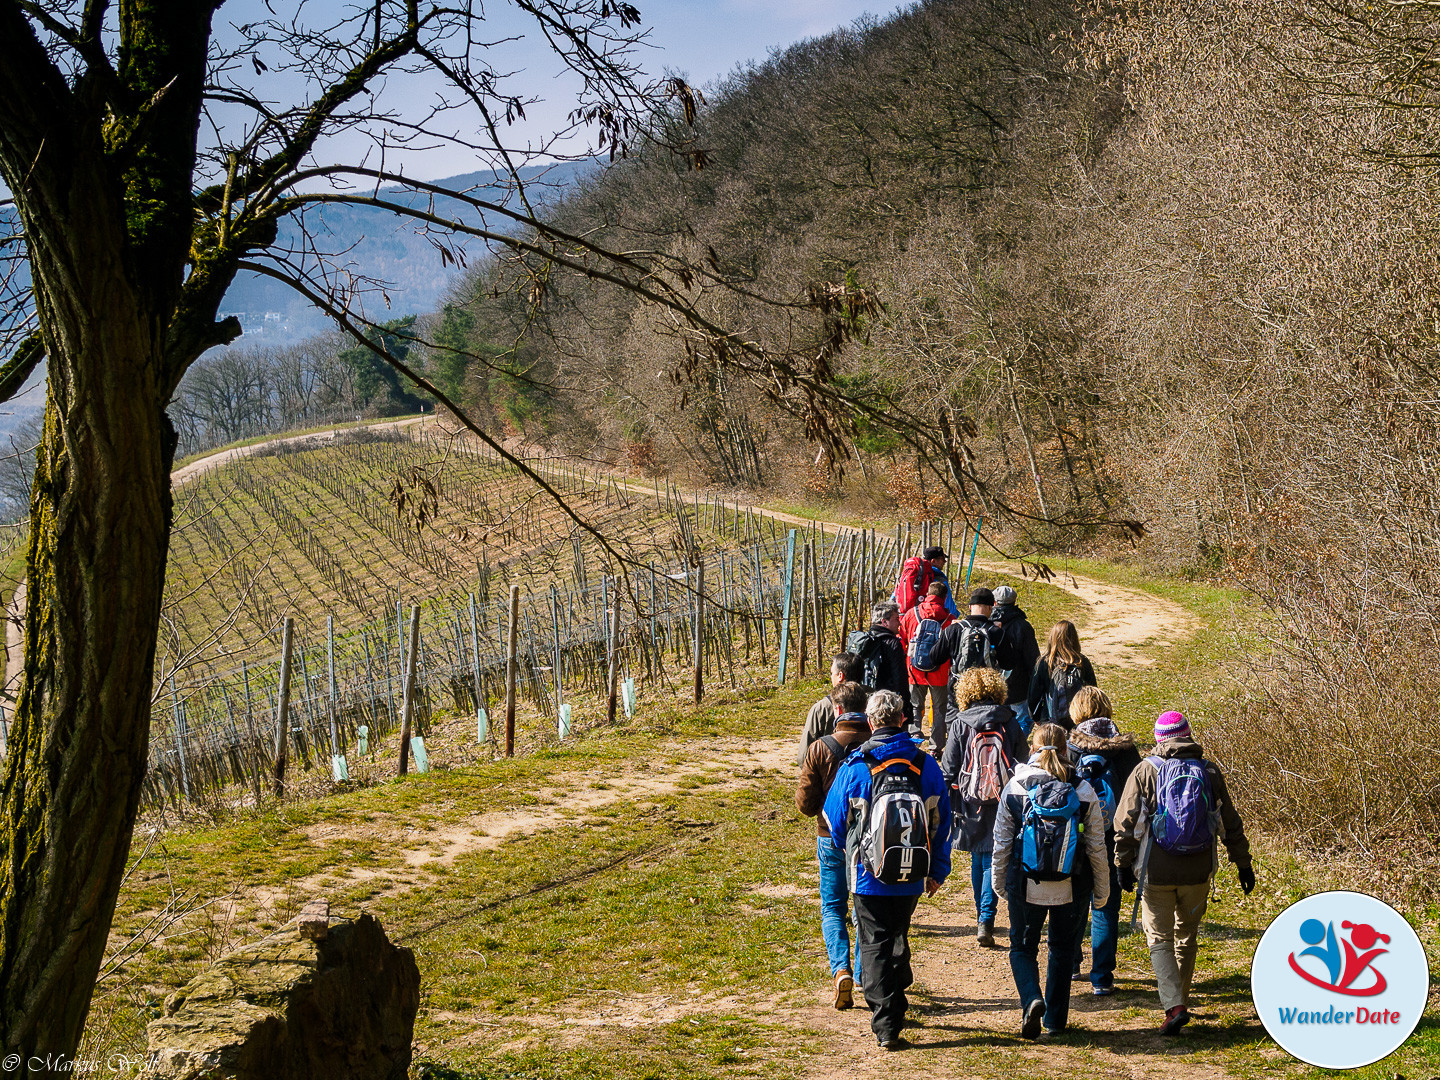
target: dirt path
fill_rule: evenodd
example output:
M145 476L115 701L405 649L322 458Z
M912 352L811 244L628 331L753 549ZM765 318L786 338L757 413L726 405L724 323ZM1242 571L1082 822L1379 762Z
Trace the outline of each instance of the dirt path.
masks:
M392 421L380 422L280 438L271 439L245 446L221 450L196 460L172 472L172 489L179 487L206 472L242 458L250 456L279 445L291 445L305 443L314 443L318 445L334 440L336 436L350 431L369 430L397 429L424 422L433 418L428 416L421 416Z

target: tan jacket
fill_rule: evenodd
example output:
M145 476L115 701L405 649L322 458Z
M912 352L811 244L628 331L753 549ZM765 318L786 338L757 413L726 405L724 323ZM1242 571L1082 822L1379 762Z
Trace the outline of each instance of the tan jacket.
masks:
M863 714L847 714L836 722L835 729L830 733L845 751L837 756L821 737L810 745L802 763L796 790L796 806L802 814L817 818L817 836L829 838L830 833L821 811L832 783L849 751L867 740L871 734L871 728Z
M833 731L836 718L835 707L828 694L816 702L809 710L802 732L799 749L796 758L796 765L803 764L812 743Z
M1148 849L1145 878L1156 885L1193 885L1207 882L1215 867L1215 850L1188 855L1171 854L1149 841L1148 822L1155 810L1158 769L1148 758L1142 758L1127 782L1116 813L1115 863L1118 868L1134 867L1142 851ZM1242 821L1231 800L1223 773L1214 762L1205 759L1204 764L1210 778L1212 792L1220 815L1221 836L1231 861L1241 868L1250 868L1252 860ZM1171 739L1160 742L1153 754L1161 758L1203 758L1203 748L1191 739Z

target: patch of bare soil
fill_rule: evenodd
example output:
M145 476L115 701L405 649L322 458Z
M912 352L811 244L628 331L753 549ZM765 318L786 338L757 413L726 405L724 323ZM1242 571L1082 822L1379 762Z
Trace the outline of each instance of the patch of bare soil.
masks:
M283 888L259 887L248 890L259 907L277 911L294 905L294 899L333 893L359 883L377 884L373 897L392 896L429 883L426 871L452 865L460 855L495 849L509 840L565 825L586 824L592 813L617 802L638 802L642 807L685 786L702 784L715 792L740 789L771 770L794 770L795 741L789 739L755 740L723 739L708 744L704 758L684 759L691 747L683 742L660 742L644 769L627 766L599 781L584 773L562 773L534 792L537 802L520 809L476 813L433 829L387 827L383 820L358 824L321 823L304 830L311 842L331 844L353 839L382 840L402 857L403 867L376 870L360 867L328 870L293 881Z

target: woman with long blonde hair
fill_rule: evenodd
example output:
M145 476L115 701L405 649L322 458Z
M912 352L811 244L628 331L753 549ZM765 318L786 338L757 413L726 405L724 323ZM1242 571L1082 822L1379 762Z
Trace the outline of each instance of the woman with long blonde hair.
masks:
M1091 662L1083 655L1075 625L1067 620L1061 620L1052 627L1047 636L1046 644L1032 674L1027 703L1032 718L1036 724L1047 723L1056 724L1067 730L1071 727L1068 705L1080 687L1098 685Z
M1065 730L1054 724L1039 724L1031 732L1029 762L1020 764L1001 795L993 835L992 876L994 891L1008 898L1010 923L1010 962L1022 1010L1021 1036L1034 1039L1044 1030L1056 1034L1067 1027L1075 930L1079 918L1073 898L1093 892L1094 907L1102 909L1109 900L1110 882L1104 838L1105 814L1091 785L1076 775L1070 761ZM1045 985L1042 993L1038 962L1039 939L1047 921L1049 950Z

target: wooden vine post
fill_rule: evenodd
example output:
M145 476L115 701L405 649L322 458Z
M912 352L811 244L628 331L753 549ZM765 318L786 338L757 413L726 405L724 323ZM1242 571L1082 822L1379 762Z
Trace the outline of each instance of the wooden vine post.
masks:
M510 590L507 636L505 742L505 757L513 757L515 732L518 631L518 621L520 588L518 584L512 584Z
M284 797L284 779L288 755L288 719L290 692L291 660L294 621L292 616L285 616L282 637L282 652L279 693L276 712L276 737L273 767L274 794L278 797Z
M799 648L798 653L798 678L804 680L806 673L809 606L812 553L812 543L808 540L803 543L801 565L800 602L798 625Z
M698 562L696 582L696 612L693 655L694 659L694 704L700 705L703 695L703 669L704 621L705 617L704 604L704 561L702 557Z
M777 684L784 686L788 653L791 610L793 588L793 577L796 530L790 529L788 535L785 570L783 607L778 667Z
M619 651L620 617L620 595L618 587L610 614L608 687L607 708L607 723L613 725L616 719L620 664Z
M410 755L410 744L415 692L415 682L419 641L419 604L411 606L410 622L408 637L408 647L406 651L403 689L398 776L404 776L407 772Z

